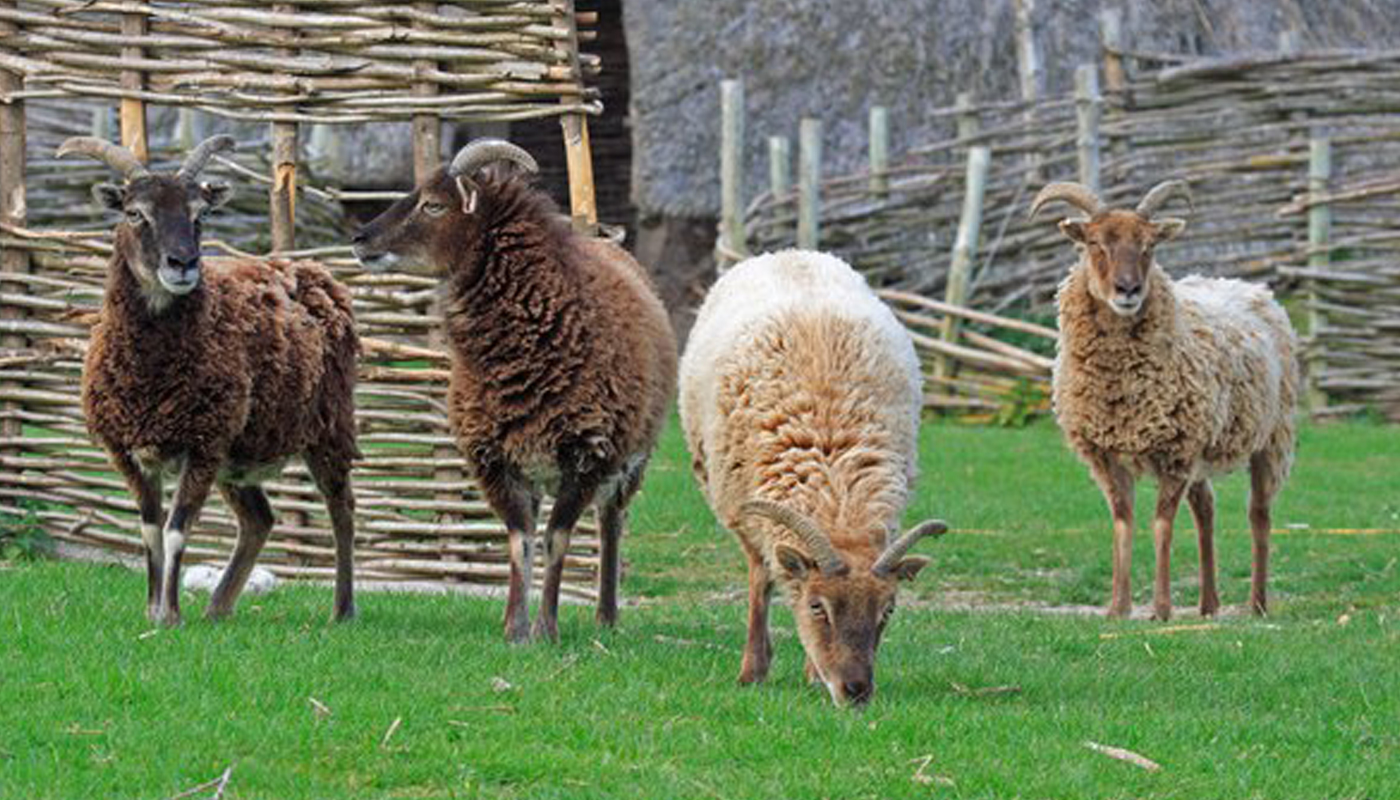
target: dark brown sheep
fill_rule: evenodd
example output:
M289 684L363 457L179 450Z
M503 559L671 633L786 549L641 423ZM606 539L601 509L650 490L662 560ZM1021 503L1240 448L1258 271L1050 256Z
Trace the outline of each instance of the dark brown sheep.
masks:
M82 378L82 399L89 432L107 451L138 501L148 568L148 617L167 625L179 624L179 571L185 541L213 485L217 485L239 522L238 541L206 612L211 619L229 614L273 525L274 515L260 483L276 477L289 456L301 455L326 500L334 528L337 558L334 618L353 617L353 503L348 474L356 457L353 394L358 347L349 293L314 262L200 259L200 218L228 198L227 185L196 181L199 170L216 151L232 147L232 140L222 135L197 146L176 175L151 174L128 152L107 142L81 137L65 142L58 155L82 154L104 161L125 174L124 185L99 184L93 193L104 206L120 213L100 317L94 328ZM169 518L162 514L162 481L173 474L178 481Z
M610 626L617 618L618 550L627 504L639 486L648 457L661 430L675 384L676 344L665 312L644 269L617 245L576 235L548 198L517 176L482 169L502 160L535 171L529 154L503 141L473 142L414 191L367 225L355 238L356 255L370 269L394 268L442 277L446 330L453 362L448 410L450 425L487 498L509 530L511 572L505 622L507 639L557 638L557 605L564 555L577 518L595 498L600 522L601 558L597 621ZM540 496L548 490L555 499L545 538L547 564L540 612L532 631L528 611L532 538Z

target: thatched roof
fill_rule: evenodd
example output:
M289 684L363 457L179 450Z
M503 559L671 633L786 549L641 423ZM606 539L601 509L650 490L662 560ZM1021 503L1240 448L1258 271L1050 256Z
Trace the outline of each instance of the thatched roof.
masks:
M859 167L866 149L865 121L871 104L889 106L894 154L945 129L921 112L952 103L957 92L971 89L987 100L1018 99L1013 0L702 0L624 0L632 79L633 195L642 211L688 216L714 215L718 209L719 80L743 76L747 87L748 198L766 185L766 136L785 133L795 141L799 118L812 114L825 122L824 163L827 174ZM1400 29L1400 0L1339 0L1322 4L1305 0L1163 0L1121 3L1131 46L1147 52L1207 53L1274 50L1279 31L1299 30L1303 48L1353 46L1395 41ZM1075 66L1100 59L1097 15L1105 0L1038 0L1033 19L1049 92L1069 91Z

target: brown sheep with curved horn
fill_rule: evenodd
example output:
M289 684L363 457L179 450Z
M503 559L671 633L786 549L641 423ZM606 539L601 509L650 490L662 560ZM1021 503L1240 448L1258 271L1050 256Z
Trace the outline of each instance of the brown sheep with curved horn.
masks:
M1113 520L1113 589L1108 614L1121 617L1131 613L1130 573L1135 479L1148 474L1158 481L1158 496L1153 524L1155 552L1154 618L1171 618L1170 553L1174 517L1184 495L1196 522L1200 552L1200 613L1213 616L1219 607L1214 550L1214 496L1210 478L1248 465L1251 475L1249 514L1253 540L1253 567L1249 606L1255 614L1265 614L1271 503L1290 471L1295 441L1294 411L1300 383L1296 340L1286 315L1267 288L1235 280L1190 277L1174 282L1154 259L1155 246L1181 233L1186 222L1156 215L1172 197L1191 201L1188 184L1178 180L1155 185L1133 211L1103 208L1097 197L1081 184L1057 183L1046 186L1032 202L1032 216L1054 201L1067 203L1089 215L1059 222L1060 230L1075 243L1081 256L1058 291L1060 340L1053 378L1054 411L1070 445L1088 467L1107 500Z
M875 656L895 606L898 582L913 580L930 560L908 554L914 543L947 530L941 521L924 522L902 536L895 536L915 476L922 387L918 361L907 332L851 267L829 255L793 250L752 258L735 266L713 286L699 312L681 364L680 414L695 473L718 520L736 535L749 564L749 620L740 683L765 681L773 654L767 622L772 589L778 581L786 588L806 656L807 678L822 683L837 704L866 702L875 694Z
M667 315L643 267L616 244L575 234L546 195L517 175L487 168L504 162L534 173L535 160L517 146L498 140L479 140L465 146L450 163L363 228L354 238L356 256L370 269L396 268L441 278L446 331L452 359L447 421L489 503L508 529L511 571L504 625L507 640L556 639L559 593L565 555L575 522L595 501L601 533L597 622L612 626L617 618L620 547L627 506L639 487L675 389L676 344ZM542 494L548 491L555 499L545 535L546 569L538 618L530 625L528 603L535 519Z
M275 521L261 483L274 478L289 457L300 454L324 496L334 529L336 556L335 619L353 617L353 500L348 476L356 455L353 392L358 347L349 293L315 263L203 258L200 251L201 219L228 199L230 188L222 183L197 178L213 154L233 148L233 139L217 135L195 147L175 175L151 173L125 148L90 137L74 137L59 147L58 156L81 155L105 162L125 176L122 185L102 183L92 189L100 205L120 214L101 312L93 330L82 378L82 399L88 430L107 452L138 502L148 573L148 617L167 626L180 623L180 568L186 541L211 489L216 485L239 522L238 540L206 611L209 618L230 614ZM170 515L163 514L163 480L174 475L177 483Z

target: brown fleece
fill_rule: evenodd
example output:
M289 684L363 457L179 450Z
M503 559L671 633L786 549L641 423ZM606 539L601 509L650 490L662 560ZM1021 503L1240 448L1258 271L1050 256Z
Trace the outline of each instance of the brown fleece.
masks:
M587 486L638 468L628 462L646 458L658 437L675 386L676 344L666 313L642 267L617 245L576 236L546 197L515 179L482 177L478 227L430 255L446 271L446 325L453 359L448 417L458 442L479 476L503 470L532 479L570 474Z
M109 272L104 304L93 332L82 379L82 398L89 431L115 458L143 449L167 459L186 453L195 461L221 463L224 474L233 475L300 454L313 455L329 466L347 470L356 455L353 392L358 347L349 294L318 263L207 258L200 287L154 316L124 258L123 237L131 234L122 226Z

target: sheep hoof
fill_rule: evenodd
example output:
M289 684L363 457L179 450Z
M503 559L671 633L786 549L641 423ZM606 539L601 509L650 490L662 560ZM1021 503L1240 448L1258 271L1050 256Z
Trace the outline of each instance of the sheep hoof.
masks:
M1122 605L1114 604L1109 607L1106 615L1110 618L1126 618L1130 617L1132 612L1131 605Z
M1172 609L1170 605L1165 606L1159 606L1155 608L1152 617L1154 621L1158 621L1165 622L1170 620L1172 616Z
M545 641L553 643L557 643L558 639L557 622L540 617L536 619L530 632L529 640Z
M766 679L766 669L762 670L751 668L745 666L741 671L738 677L738 683L741 685L751 685L763 683Z
M606 609L600 607L596 613L596 621L599 625L610 628L616 626L618 619L618 613L616 608Z
M1261 599L1252 599L1250 602L1251 613L1255 616L1264 617L1268 616L1267 602Z
M181 626L182 622L179 612L169 612L159 615L155 621L161 626L165 628L176 628Z
M218 608L210 606L206 611L204 616L205 620L212 623L216 623L226 619L232 614L232 609L228 608Z
M507 624L505 631L505 637L507 642L513 644L522 644L530 642L530 631L527 624Z
M1216 616L1219 610L1219 601L1215 598L1211 598L1200 601L1200 613L1203 618L1212 618Z

